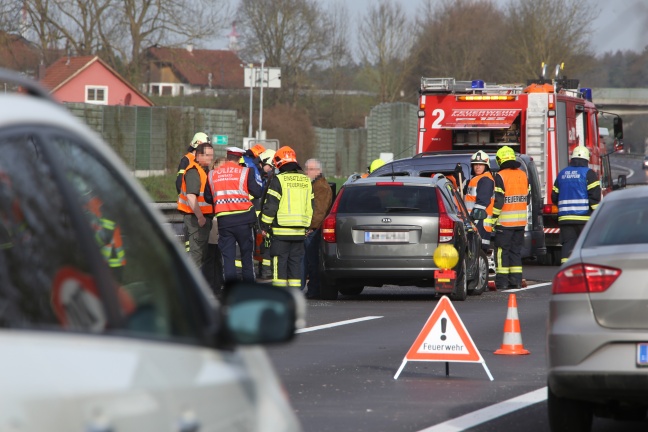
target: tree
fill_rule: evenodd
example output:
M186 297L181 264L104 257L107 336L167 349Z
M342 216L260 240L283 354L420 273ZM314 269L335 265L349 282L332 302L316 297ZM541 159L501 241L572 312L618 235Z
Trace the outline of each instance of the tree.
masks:
M412 45L411 27L401 4L391 0L379 0L379 3L373 3L362 20L359 29L359 49L362 61L366 68L367 75L374 83L378 90L380 102L392 102L398 99L402 90L407 75L411 68L411 64L407 60L407 55Z
M316 0L240 0L237 12L237 22L240 23L242 54L246 61L259 63L263 59L266 66L281 68L282 87L280 91L280 99L295 104L299 89L306 86L305 73L311 66L328 58L330 52L331 32L331 20Z

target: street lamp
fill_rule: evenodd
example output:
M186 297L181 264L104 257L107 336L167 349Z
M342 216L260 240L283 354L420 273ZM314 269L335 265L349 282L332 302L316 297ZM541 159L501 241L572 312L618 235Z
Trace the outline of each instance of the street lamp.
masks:
M265 57L261 62L261 67L260 90L260 109L259 122L258 139L265 139L262 135L262 131L263 131L262 127L263 99L263 90L265 78L265 74L264 67Z

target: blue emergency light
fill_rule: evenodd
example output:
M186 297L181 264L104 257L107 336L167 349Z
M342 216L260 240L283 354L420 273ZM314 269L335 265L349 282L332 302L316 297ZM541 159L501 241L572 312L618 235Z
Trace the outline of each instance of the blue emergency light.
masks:
M589 101L592 101L592 89L590 88L581 88L580 91L585 99Z
M483 80L472 80L471 84L471 88L474 89L482 89L485 87L484 82Z

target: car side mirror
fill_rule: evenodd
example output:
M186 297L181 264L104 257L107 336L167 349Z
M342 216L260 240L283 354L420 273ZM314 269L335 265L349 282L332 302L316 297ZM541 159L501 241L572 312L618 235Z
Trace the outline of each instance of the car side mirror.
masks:
M613 190L623 189L626 188L627 184L627 179L626 175L619 175L617 180L615 185L614 183L613 186Z
M222 338L223 342L229 345L247 345L280 343L290 341L294 336L296 330L305 326L305 319L306 303L303 295L299 290L292 288L279 287L251 282L238 282L225 286L223 297L223 321L224 326Z

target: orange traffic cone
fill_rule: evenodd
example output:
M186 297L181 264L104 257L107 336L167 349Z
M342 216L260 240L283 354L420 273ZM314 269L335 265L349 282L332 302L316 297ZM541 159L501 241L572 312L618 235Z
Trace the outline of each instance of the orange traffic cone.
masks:
M508 308L506 320L504 326L503 342L500 349L496 350L493 354L512 355L525 355L531 353L523 347L520 326L517 309L516 294L510 294L508 301Z

